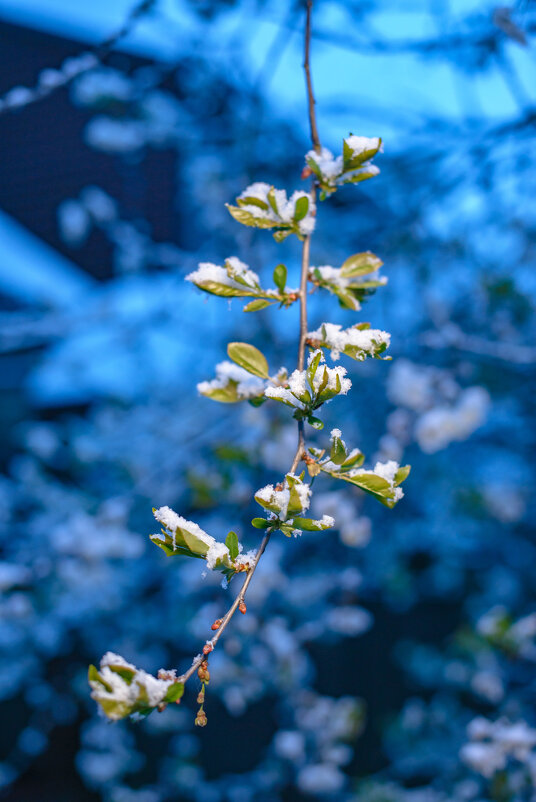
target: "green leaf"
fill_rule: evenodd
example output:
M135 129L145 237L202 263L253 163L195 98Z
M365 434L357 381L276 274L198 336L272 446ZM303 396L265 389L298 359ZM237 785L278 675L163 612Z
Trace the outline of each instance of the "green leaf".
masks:
M333 440L330 453L330 460L337 465L342 465L347 457L347 453L342 440L338 437L334 437Z
M252 520L252 525L256 528L260 529L264 529L268 528L271 524L267 519L257 517L253 519Z
M274 213L279 217L279 212L275 196L275 191L273 185L268 192L267 197L269 203Z
M324 366L322 377L322 378L319 385L317 389L317 396L319 396L323 392L327 385L329 380L329 375L327 370L327 366Z
M94 665L90 665L88 671L88 679L89 683L93 682L97 682L104 687L107 692L111 693L113 689L106 681L102 678L97 669Z
M265 211L267 211L269 207L266 202L256 197L252 196L246 196L238 199L237 200L238 205L241 206L247 205L251 206L255 206Z
M332 293L336 295L342 307L348 309L355 311L359 311L360 307L359 299L348 289L344 290L332 285L328 287Z
M108 664L108 668L113 672L119 675L129 685L131 684L134 677L136 673L136 671L126 666L122 665L118 665Z
M315 462L308 462L307 465L307 470L310 476L313 477L317 476L321 471L321 467Z
M316 417L312 416L307 417L307 421L314 429L319 430L323 429L324 425L324 424L321 420Z
M285 536L290 538L294 529L297 528L292 525L287 524L283 523L280 523L278 527L278 528Z
M252 406L255 407L259 407L265 403L268 399L264 396L257 396L248 399L248 403Z
M411 470L410 464L405 466L401 466L395 475L394 480L395 485L399 485L406 479L409 474Z
M356 155L354 155L354 151L347 145L346 140L343 140L343 156L344 170L346 171L355 169L366 162L371 159L377 154L381 147L382 139L378 138L378 146L367 149Z
M322 531L326 529L331 528L331 525L322 524L321 522L312 519L299 517L293 517L293 527L299 529L307 531Z
M349 456L341 465L341 470L349 470L352 468L356 468L360 467L363 463L365 458L364 454L357 449L355 454Z
M199 555L205 557L209 549L209 545L188 530L183 528L178 528L177 530L182 536L187 546L193 554Z
M370 178L377 176L380 172L378 168L374 165L362 165L364 166L348 174L344 179L344 183L357 183Z
M320 349L316 355L311 362L307 370L307 374L309 382L311 389L314 389L313 381L317 371L319 365L323 355Z
M244 286L244 289L235 288L215 281L205 280L207 281L195 282L195 286L204 291L217 296L224 297L249 297L258 295L257 291L251 288L247 289Z
M113 720L119 720L125 718L130 715L133 711L132 707L125 702L117 701L113 699L97 698L96 701L100 705L102 710L107 717Z
M171 703L175 702L183 696L184 690L184 683L177 682L169 686L169 687L163 701L166 703Z
M192 557L197 557L186 546L183 542L180 546L177 541L174 545L170 535L164 532L165 541L161 539L162 535L154 534L150 535L150 540L156 545L163 550L166 556L173 556L182 555Z
M223 388L213 388L202 393L201 394L213 400L223 403L235 403L241 400L238 396L237 388L239 383L233 380L230 380Z
M383 263L380 259L369 251L361 253L355 254L346 259L341 268L341 276L348 277L354 277L371 273L379 269Z
M233 562L239 554L239 545L238 538L235 532L230 531L226 537L225 544L229 550L230 557Z
M351 162L353 157L353 150L347 145L346 140L343 139L343 161L344 169L349 169L348 164L349 166Z
M291 230L287 228L288 229L281 229L273 233L273 236L275 240L279 243L284 241L292 232Z
M275 267L273 274L273 278L274 282L280 291L284 292L287 280L287 269L284 264L280 264Z
M296 488L297 485L302 485L302 482L297 478L291 474L287 474L286 478L288 487L290 492L290 496L287 509L287 515L293 517L293 513L299 513L303 508L303 502ZM303 474L298 478L303 479Z
M347 480L365 490L383 495L392 495L392 489L390 483L385 479L372 472L365 472L353 477L349 477Z
M259 311L271 305L272 302L262 299L258 299L248 303L243 310L245 312L250 312Z
M309 198L306 196L301 196L296 202L295 207L294 220L297 222L301 221L307 215L309 208Z
M260 350L247 343L234 342L228 344L227 351L230 358L237 364L252 374L266 380L269 376L267 360Z
M243 224L248 226L260 228L273 228L279 225L278 221L273 221L267 218L263 218L257 217L247 210L226 204L227 209L234 219Z

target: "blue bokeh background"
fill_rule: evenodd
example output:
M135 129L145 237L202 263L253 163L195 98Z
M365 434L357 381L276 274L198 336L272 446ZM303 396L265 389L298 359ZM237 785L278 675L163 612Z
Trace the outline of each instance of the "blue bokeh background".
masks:
M338 265L350 254L369 249L381 256L389 282L355 316L318 292L309 298L311 329L328 319L349 326L361 319L392 333L391 361L345 362L354 388L325 408L326 431L335 426L369 458L412 463L405 497L393 512L324 478L315 483L313 513L334 515L336 531L272 540L250 590L248 608L213 657L206 709L210 725L194 731L195 687L180 706L137 723L110 725L98 716L86 683L87 665L110 649L149 671L189 664L233 592L186 561L167 559L147 538L155 529L151 506L169 505L216 536L235 528L248 549L256 546L254 491L288 471L295 449L295 427L282 406L214 405L196 394L195 384L211 377L229 339L253 342L277 365L295 366L298 309L242 314L240 302L204 296L183 279L199 263L237 255L269 283L274 265L283 260L297 285L301 247L234 224L224 207L251 182L265 180L290 191L299 188L308 135L302 61L303 3L272 0L157 0L132 19L128 1L75 5L61 0L0 0L0 428L0 695L4 706L0 742L0 788L5 800L136 802L338 799L360 802L533 802L536 797L534 455L535 171L534 8L522 0L505 9L491 2L315 1L312 54L320 137L335 154L349 132L385 139L378 178L343 190L319 206L312 263ZM127 19L127 31L91 70L87 58Z

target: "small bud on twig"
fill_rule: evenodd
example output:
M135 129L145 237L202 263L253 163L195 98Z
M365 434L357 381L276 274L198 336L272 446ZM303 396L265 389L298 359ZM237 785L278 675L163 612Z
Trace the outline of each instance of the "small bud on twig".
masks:
M245 602L242 600L239 604L238 608L241 613L244 614L246 613L247 609Z
M215 620L211 627L211 628L213 631L219 629L220 625L221 627L222 619L218 619L216 620Z

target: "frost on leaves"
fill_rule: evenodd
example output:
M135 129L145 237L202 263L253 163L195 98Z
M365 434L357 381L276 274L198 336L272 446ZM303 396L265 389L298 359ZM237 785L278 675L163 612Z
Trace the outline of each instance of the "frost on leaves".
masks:
M108 652L101 658L99 671L95 666L90 666L88 676L92 697L100 706L103 713L112 720L118 720L134 714L145 716L157 709L162 710L169 703L178 703L183 694L184 686L176 677L176 672L160 669L156 678L124 660L121 656Z
M357 312L368 295L387 282L377 274L383 262L369 250L349 256L340 267L309 265L310 239L315 228L317 191L322 200L343 185L371 178L380 171L370 162L381 149L381 139L351 135L344 140L342 154L335 156L319 145L315 134L315 149L306 154L306 166L301 177L312 177L311 190L291 193L260 181L247 187L227 209L235 220L247 226L270 230L278 243L294 233L303 243L300 290L287 287L287 266L279 263L272 272L273 288L267 288L258 273L234 256L228 257L222 265L204 261L185 279L207 293L226 298L249 298L245 311L260 311L273 304L286 307L300 302L300 321L298 366L289 374L286 368L271 371L267 358L256 346L245 342L230 342L227 348L228 360L218 363L213 379L199 383L197 389L202 396L224 403L247 401L256 407L271 399L290 409L298 425L298 444L293 462L281 483L264 485L254 495L265 516L252 519L252 526L264 533L258 549L244 553L236 534L232 530L222 542L165 505L153 511L162 531L150 538L168 556L191 557L204 561L207 569L224 573L224 587L235 574L245 573L243 584L227 612L213 622L213 638L207 641L184 675L161 671L156 678L110 652L102 658L99 670L92 666L89 675L92 695L108 718L119 719L133 714L144 715L181 698L186 680L196 672L202 686L197 698L200 707L194 723L204 727L207 721L204 709L209 657L236 611L246 613L245 596L258 563L272 534L279 532L288 537L331 529L335 524L334 518L324 512L318 520L307 516L313 489L297 466L303 461L311 478L323 475L352 484L391 508L404 496L401 486L411 469L394 461L376 462L373 468L363 468L364 456L359 449L348 450L339 428L333 428L326 449L306 444L305 421L319 431L324 422L315 416L325 403L349 392L353 384L343 365L327 366L323 349L328 349L333 363L343 355L359 362L367 358L388 359L384 354L390 344L390 334L362 322L344 329L340 323L322 322L308 332L306 296L309 288L334 295L343 307ZM312 349L305 364L305 345Z

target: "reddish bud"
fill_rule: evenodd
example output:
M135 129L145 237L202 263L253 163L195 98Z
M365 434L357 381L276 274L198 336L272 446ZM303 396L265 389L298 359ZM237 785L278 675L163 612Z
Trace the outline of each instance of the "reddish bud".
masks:
M220 619L216 619L218 620L215 620L211 627L211 628L213 631L219 629L220 625L221 627L222 620Z
M309 166L305 166L302 171L301 175L301 179L304 180L308 178L312 175L312 171L313 172Z
M212 644L208 643L203 647L203 654L208 655L213 649L213 648Z
M244 601L241 601L239 604L238 608L241 613L244 614L246 613L247 609L246 605Z

